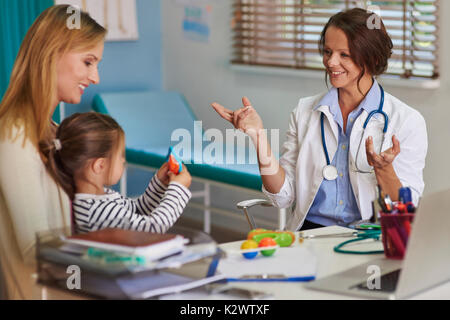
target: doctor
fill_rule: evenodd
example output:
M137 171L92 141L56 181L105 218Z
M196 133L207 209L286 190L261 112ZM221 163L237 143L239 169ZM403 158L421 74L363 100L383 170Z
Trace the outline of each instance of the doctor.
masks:
M296 204L286 226L290 230L304 230L323 226L336 225L346 226L359 219L369 219L372 215L371 201L375 198L376 184L395 201L398 197L398 189L403 186L410 186L416 206L424 188L423 172L427 150L427 133L424 118L415 110L383 90L374 77L378 76L385 72L392 52L393 44L382 22L380 29L368 29L367 22L373 13L361 9L352 9L332 16L321 33L319 49L323 57L323 63L332 87L327 93L301 99L291 114L287 136L279 163L273 155L264 132L263 122L247 98L242 99L244 107L233 112L214 102L211 106L225 119L250 136L257 150L264 192L277 208L286 208Z

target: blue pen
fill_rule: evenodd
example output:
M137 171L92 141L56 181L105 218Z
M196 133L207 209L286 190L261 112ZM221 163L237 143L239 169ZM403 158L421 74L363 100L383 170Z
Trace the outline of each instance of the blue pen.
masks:
M399 201L405 204L408 213L415 213L415 207L412 201L412 197L411 190L409 187L403 187L399 189Z
M251 277L245 278L247 277L237 278L226 278L225 280L229 282L307 282L315 280L315 276L295 277L278 277L280 278L269 277L265 278L260 276L259 277L249 278Z
M405 204L412 202L412 200L411 189L408 187L403 187L399 189L399 201Z

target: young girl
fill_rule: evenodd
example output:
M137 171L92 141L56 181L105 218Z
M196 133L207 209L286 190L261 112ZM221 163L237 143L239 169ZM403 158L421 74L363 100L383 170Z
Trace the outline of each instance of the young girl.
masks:
M143 195L135 199L125 198L118 193L105 187L117 184L123 174L125 159L125 145L124 132L117 122L109 116L93 112L74 114L63 121L57 130L54 142L48 151L49 157L48 168L51 174L72 199L76 233L81 233L108 228L119 228L131 230L164 233L174 224L186 206L191 196L189 188L192 178L184 165L181 173L176 175L168 170L168 166L166 162L153 177Z

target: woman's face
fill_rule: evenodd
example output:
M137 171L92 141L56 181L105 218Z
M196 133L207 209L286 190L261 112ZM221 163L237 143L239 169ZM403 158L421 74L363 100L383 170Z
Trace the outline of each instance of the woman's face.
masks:
M346 34L340 29L330 25L325 34L325 39L323 59L323 63L328 73L331 84L336 88L353 89L357 88L357 84L361 69L359 66L355 64L351 57ZM367 77L371 79L370 75L366 73L363 78Z
M98 72L98 63L102 60L104 45L101 41L98 45L88 50L79 52L77 51L72 51L67 53L60 57L57 63L57 103L64 102L72 104L76 104L80 103L82 95L87 87L91 84L98 84L100 80Z

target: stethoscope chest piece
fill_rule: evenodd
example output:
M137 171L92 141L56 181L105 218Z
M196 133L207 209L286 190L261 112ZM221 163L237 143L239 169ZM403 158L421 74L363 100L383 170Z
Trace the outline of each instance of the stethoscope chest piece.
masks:
M338 171L336 167L332 165L328 165L324 167L322 171L323 176L326 180L331 181L336 180L338 176Z

